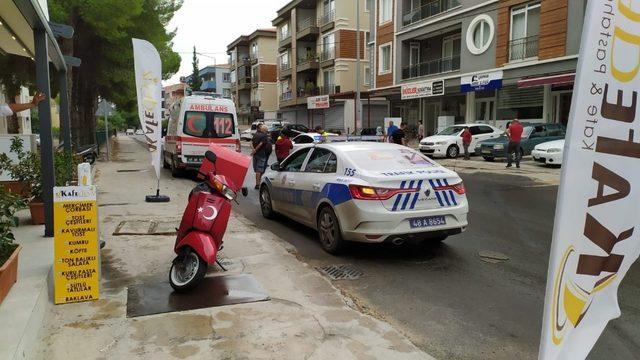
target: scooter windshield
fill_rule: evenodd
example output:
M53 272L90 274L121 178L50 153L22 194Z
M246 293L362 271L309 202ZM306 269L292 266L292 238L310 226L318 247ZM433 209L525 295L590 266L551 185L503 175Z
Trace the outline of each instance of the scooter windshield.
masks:
M225 184L233 190L237 192L242 188L246 174L248 170L251 161L251 157L237 152L228 148L215 144L211 144L208 149L216 154L217 157L215 165L205 158L200 169L200 173L207 174L214 170L217 175L224 175L232 184Z

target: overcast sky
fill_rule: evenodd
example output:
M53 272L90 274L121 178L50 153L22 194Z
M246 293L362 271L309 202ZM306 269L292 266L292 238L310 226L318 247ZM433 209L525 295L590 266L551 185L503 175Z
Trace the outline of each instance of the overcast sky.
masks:
M200 68L209 65L227 63L226 46L241 35L248 35L256 29L272 27L271 22L276 16L276 12L291 0L185 0L182 8L176 13L169 26L169 30L177 29L173 49L182 56L182 62L180 70L175 76L165 83L165 85L178 83L180 76L189 76L192 71L192 49L195 44L198 53L203 54L199 56Z

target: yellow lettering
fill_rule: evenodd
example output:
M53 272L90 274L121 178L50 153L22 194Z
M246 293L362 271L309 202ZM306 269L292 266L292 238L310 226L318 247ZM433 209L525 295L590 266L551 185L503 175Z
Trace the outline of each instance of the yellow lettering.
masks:
M640 63L637 63L633 69L629 71L623 71L617 68L615 64L615 49L617 40L620 40L630 44L634 44L640 48L640 36L634 35L625 31L620 28L616 26L614 32L614 37L613 41L612 48L611 64L612 74L617 80L625 83L630 81L634 79L640 69ZM637 55L640 59L640 50Z
M627 18L635 22L640 22L640 13L632 10L631 7L626 4L624 4L622 0L618 0L618 6L621 14L623 15Z

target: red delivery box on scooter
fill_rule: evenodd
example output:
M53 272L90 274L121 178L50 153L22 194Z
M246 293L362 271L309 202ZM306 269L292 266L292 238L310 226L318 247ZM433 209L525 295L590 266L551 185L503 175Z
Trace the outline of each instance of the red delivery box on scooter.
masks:
M200 169L200 173L205 174L211 172L215 168L217 174L226 176L232 183L227 185L236 192L243 187L245 177L251 162L251 157L222 146L215 144L210 144L208 148L211 151L216 154L217 159L215 165L205 159Z

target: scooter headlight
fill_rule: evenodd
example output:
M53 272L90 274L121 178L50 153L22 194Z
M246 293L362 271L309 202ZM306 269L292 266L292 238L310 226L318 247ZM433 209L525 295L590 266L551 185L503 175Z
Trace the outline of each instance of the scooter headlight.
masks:
M236 192L216 179L214 182L217 191L224 196L229 200L232 201L236 199Z

